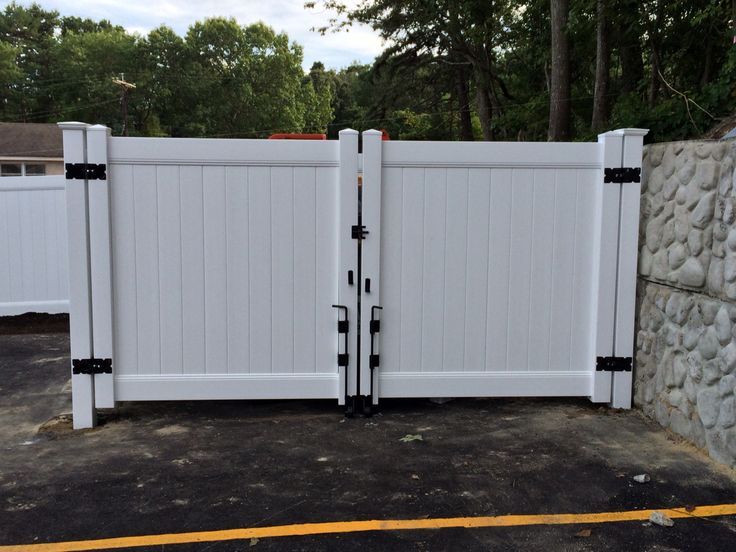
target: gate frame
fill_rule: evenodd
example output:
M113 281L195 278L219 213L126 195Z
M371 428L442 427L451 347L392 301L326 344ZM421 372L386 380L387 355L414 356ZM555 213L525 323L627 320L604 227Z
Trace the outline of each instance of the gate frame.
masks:
M114 372L113 289L111 195L108 155L110 131L108 127L77 122L58 123L63 135L67 222L67 239L69 244L70 316L71 359L84 359L86 365L81 368L72 360L72 400L73 428L93 428L97 422L97 408L114 408L116 404ZM336 250L338 277L333 302L346 306L350 325L347 367L336 366L337 404L343 404L357 392L357 295L355 285L347 283L348 270L357 275L357 246L351 235L351 226L357 223L358 203L358 131L346 129L339 132L338 175L336 206L337 225ZM342 335L335 332L335 350L342 352ZM91 164L105 167L103 172L88 170ZM272 142L276 148L281 142Z
M631 182L606 182L606 169L630 168L637 176L641 173L643 138L649 131L645 129L625 128L604 133L598 136L600 177L597 190L594 262L592 309L592 319L596 321L588 337L592 342L596 358L590 358L591 384L589 397L592 402L604 402L615 408L631 408L634 337L634 321L638 243L639 209L641 185L639 175ZM380 395L378 384L379 376L369 369L371 336L370 325L372 307L380 306L380 239L381 235L380 212L382 177L382 150L381 133L376 130L363 131L363 149L362 218L370 232L362 244L362 259L363 275L371 279L371 294L362 294L361 327L361 380L364 386L373 381L374 394L371 403L377 405ZM621 357L629 361L631 368L627 371L597 370L597 357ZM380 333L376 352L380 355Z

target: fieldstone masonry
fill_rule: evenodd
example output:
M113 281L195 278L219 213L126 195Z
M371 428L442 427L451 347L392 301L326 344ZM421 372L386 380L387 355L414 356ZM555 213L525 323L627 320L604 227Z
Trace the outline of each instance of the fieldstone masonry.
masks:
M634 402L660 423L706 450L715 459L736 469L736 267L736 188L734 166L736 142L695 141L649 145L644 149L640 233L639 277L637 289L637 344L634 392Z

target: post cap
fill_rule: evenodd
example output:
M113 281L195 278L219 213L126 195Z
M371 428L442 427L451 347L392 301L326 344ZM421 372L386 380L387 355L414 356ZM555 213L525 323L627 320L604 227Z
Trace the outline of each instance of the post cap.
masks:
M56 125L63 130L85 130L89 125L85 123L81 122L73 121L66 122L60 122Z
M644 136L649 133L649 129L631 128L622 128L613 130L600 134L599 133L599 137L608 136Z

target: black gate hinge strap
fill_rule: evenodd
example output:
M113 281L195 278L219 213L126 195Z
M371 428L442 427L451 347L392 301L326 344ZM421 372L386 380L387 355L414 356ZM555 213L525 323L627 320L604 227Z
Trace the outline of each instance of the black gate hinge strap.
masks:
M596 370L599 371L628 372L632 371L632 357L617 357L613 356L607 357L602 357L598 356L596 363Z
M70 180L106 180L106 164L82 163L65 163L65 179Z
M108 358L89 358L85 359L72 359L72 374L84 374L91 375L107 373L112 373L112 359Z
M641 182L641 168L637 167L621 167L619 168L604 168L604 183L637 183Z

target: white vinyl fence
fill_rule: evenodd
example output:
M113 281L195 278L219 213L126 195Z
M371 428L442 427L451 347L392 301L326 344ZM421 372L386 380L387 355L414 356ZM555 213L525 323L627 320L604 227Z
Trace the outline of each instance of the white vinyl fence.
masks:
M0 316L23 314L27 312L41 312L50 313L69 312L69 292L66 220L65 183L64 175L54 176L28 176L0 178Z
M105 127L64 123L65 162L77 167L67 182L71 268L71 326L75 428L94 425L96 407L110 407L122 400L333 398L349 409L368 412L380 398L450 396L582 396L619 407L630 407L640 170L643 130L631 129L605 133L597 143L463 143L382 141L379 131L363 132L363 155L358 153L358 132L343 130L338 141L309 141L113 138Z

